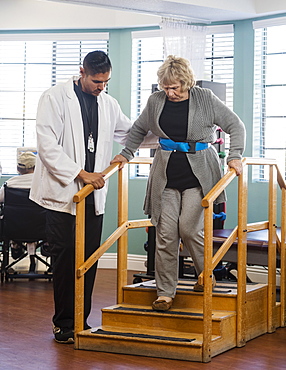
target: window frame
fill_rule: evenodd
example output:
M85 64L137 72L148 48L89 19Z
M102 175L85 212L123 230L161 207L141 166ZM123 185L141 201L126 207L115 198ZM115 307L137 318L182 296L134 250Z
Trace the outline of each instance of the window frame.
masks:
M274 138L269 136L269 133L274 131L269 129L271 125L270 120L275 121L283 119L286 124L286 114L269 114L271 103L271 99L273 96L273 88L280 87L286 89L286 79L284 76L284 82L274 83L269 81L269 77L274 69L270 67L269 59L272 56L281 57L282 63L285 58L286 52L286 45L279 43L280 50L270 51L273 46L269 39L269 33L275 29L271 27L280 27L286 34L286 17L280 17L256 21L253 22L254 34L254 93L253 116L253 156L261 158L271 157L277 160L279 166L286 177L286 139L283 147L276 146L274 147L269 146L270 142ZM268 182L269 173L264 166L253 166L252 176L253 182ZM277 62L275 68L277 70ZM270 92L272 88L272 93Z
M0 97L2 93L2 99L0 99L0 106L2 105L0 120L1 137L0 144L0 160L2 168L2 176L7 177L15 175L17 170L17 155L20 147L23 151L27 147L36 148L36 135L35 130L36 108L40 95L50 87L61 82L65 81L73 75L78 75L83 58L87 52L98 49L108 52L109 48L109 32L81 32L77 33L65 32L60 33L56 32L34 32L30 33L0 33L0 48L7 48L16 44L21 45L24 53L21 57L22 59L21 63L11 63L7 57L4 64L5 55L3 52L1 67L9 71L8 75L15 73L15 68L20 66L23 70L23 80L19 86L19 91L23 96L23 102L21 107L15 116L15 111L7 107L7 104L3 105L6 99L7 90L12 95L16 85L13 81L9 85L9 77L0 79ZM27 59L27 49L37 43L50 46L51 54L50 63L40 63L40 53L37 60L36 51L34 62L29 63ZM50 72L50 78L42 84L39 82L36 88L32 85L31 92L27 90L29 75L32 76L34 70L41 69L41 66L45 66ZM78 60L74 61L72 56L64 53L66 47L68 52L69 45L79 56ZM59 62L59 53L56 49L61 45L63 60ZM13 122L16 128L13 133L10 129ZM70 60L69 64L65 64L65 60ZM30 94L30 101L25 100ZM19 134L16 139L16 132ZM72 68L72 73L68 72ZM50 83L46 82L50 79ZM35 96L36 100L32 98Z

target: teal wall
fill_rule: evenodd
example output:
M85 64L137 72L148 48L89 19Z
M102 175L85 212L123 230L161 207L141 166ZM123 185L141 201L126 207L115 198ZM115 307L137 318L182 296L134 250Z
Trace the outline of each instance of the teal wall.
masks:
M245 156L252 157L252 132L253 110L253 86L254 34L252 26L252 20L234 21L235 46L234 71L234 110L240 117L245 124L247 132L246 147ZM123 110L126 115L130 117L131 101L131 64L132 48L131 29L118 29L114 30L106 30L110 32L110 55L113 66L112 76L109 86L109 93L117 99ZM249 170L249 207L248 222L262 221L268 219L267 214L267 208L268 188L266 183L251 183L251 170ZM140 179L133 179L129 181L129 219L140 219L145 217L142 210L146 185L146 180ZM109 192L104 223L103 238L107 237L115 230L117 222L117 177L116 175L111 178L109 186ZM227 219L225 223L225 228L233 228L237 223L237 211L239 203L237 197L237 178L227 189ZM143 246L147 238L145 229L137 229L129 232L129 253L134 254L145 254ZM115 144L114 149L114 154L118 153L121 148L119 144ZM110 251L113 252L116 250L114 245ZM3 183L3 177L0 182Z
M253 97L254 45L254 33L251 19L249 20L238 21L232 22L234 26L235 44L234 57L234 110L239 116L245 124L247 133L246 144L245 157L252 157L252 147ZM112 79L112 84L110 84L110 93L117 98L125 113L129 115L130 109L130 98L131 84L130 76L131 66L131 30L117 30L115 31L110 31L110 47L111 57L114 64L119 62L120 67L120 72L116 77L116 81ZM248 201L249 206L248 217L248 222L264 221L268 219L268 184L262 183L254 183L250 180L252 175L250 166L249 173L249 178ZM129 181L129 204L130 212L129 219L140 218L144 217L142 210L146 181L133 179ZM233 228L237 223L237 213L239 205L239 201L237 195L237 189L238 179L235 179L231 185L227 188L227 218L225 224L225 228ZM145 254L143 245L146 240L146 235L144 230L132 230L129 234L129 253L140 254ZM116 223L116 215L111 215L114 207L116 187L112 180L108 199L105 220L104 234L112 233L111 218L114 226ZM278 202L280 199L280 195L278 191ZM280 210L278 210L278 217L280 217Z
M109 42L110 57L113 65L112 77L109 86L109 93L118 100L124 113L130 118L131 102L131 72L132 50L132 46L131 29L126 30L111 30ZM133 179L129 181L129 220L147 218L143 213L143 207L146 185L146 180L142 179ZM117 175L111 178L109 186L109 193L107 201L106 211L104 221L103 238L107 237L114 231L117 226ZM130 230L128 235L129 237L129 253L134 254L145 254L144 245L147 235L144 227L139 229ZM120 144L114 144L114 154L120 153L121 148ZM115 246L110 249L110 252L116 252Z
M244 155L246 157L252 157L253 121L253 91L254 69L254 32L252 24L252 20L234 21L235 48L234 53L235 58L234 63L234 110L239 116L245 124L247 133L246 140L246 149ZM249 180L248 193L248 222L264 221L268 219L268 183L262 183L252 182L252 167L249 166L248 176ZM228 198L227 205L227 219L225 223L225 228L233 228L237 223L237 210L239 202L237 198L237 179L227 188L227 194ZM279 225L280 209L278 209L277 216L277 221ZM280 192L278 192L278 203L280 200Z

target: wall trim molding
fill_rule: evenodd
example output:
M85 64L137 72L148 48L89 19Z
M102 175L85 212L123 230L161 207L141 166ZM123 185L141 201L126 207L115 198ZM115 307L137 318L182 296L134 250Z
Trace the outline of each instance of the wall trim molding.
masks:
M128 270L146 272L145 263L148 257L145 255L128 254L127 265ZM98 268L109 269L117 269L117 253L106 253L99 259ZM24 271L28 269L30 264L29 258L25 258L15 266L15 270L20 271ZM44 271L46 267L40 262L36 260L37 266L36 268L41 271ZM38 254L43 258L40 253Z
M127 266L128 270L140 271L145 272L146 270L145 264L146 258L144 255L128 254L127 259ZM106 253L99 259L98 268L112 269L116 269L117 267L117 253Z
M268 280L268 268L266 267L256 265L254 266L247 266L247 274L250 279L254 282L260 283L267 284ZM145 273L147 270L146 266L147 260L147 256L145 255L128 254L127 265L127 269L133 271L139 271ZM99 259L98 268L103 269L117 269L117 253L106 253ZM22 271L29 269L29 258L26 258L15 266L15 270ZM277 286L280 286L280 270L278 267L276 270L276 282ZM38 261L37 262L38 264L37 269L41 271L45 270L45 266ZM236 276L237 272L234 270L230 271Z

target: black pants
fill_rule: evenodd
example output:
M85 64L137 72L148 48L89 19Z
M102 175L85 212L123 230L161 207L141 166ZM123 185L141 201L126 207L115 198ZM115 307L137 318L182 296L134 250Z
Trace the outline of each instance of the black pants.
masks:
M74 325L74 311L75 269L75 216L66 213L48 210L47 215L47 239L51 247L51 251L53 258L53 277L54 295L55 313L53 317L53 322L55 326L62 328L68 328L73 329ZM85 260L100 246L101 235L102 231L103 215L96 216L94 212L94 206L87 204L85 215ZM84 325L87 326L87 319L91 310L91 300L97 266L96 264L85 274L84 295Z

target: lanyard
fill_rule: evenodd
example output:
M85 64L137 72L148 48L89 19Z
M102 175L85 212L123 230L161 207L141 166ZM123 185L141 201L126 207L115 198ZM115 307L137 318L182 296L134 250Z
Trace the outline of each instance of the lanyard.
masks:
M82 100L86 118L86 123L87 121L89 131L88 133L88 137L87 148L89 152L94 153L95 149L94 134L92 128L92 122L94 122L95 116L95 111L97 108L97 102L96 97L94 97L94 101L88 106L87 98L86 97L82 90L82 86L80 80L78 80L78 84L79 90Z

